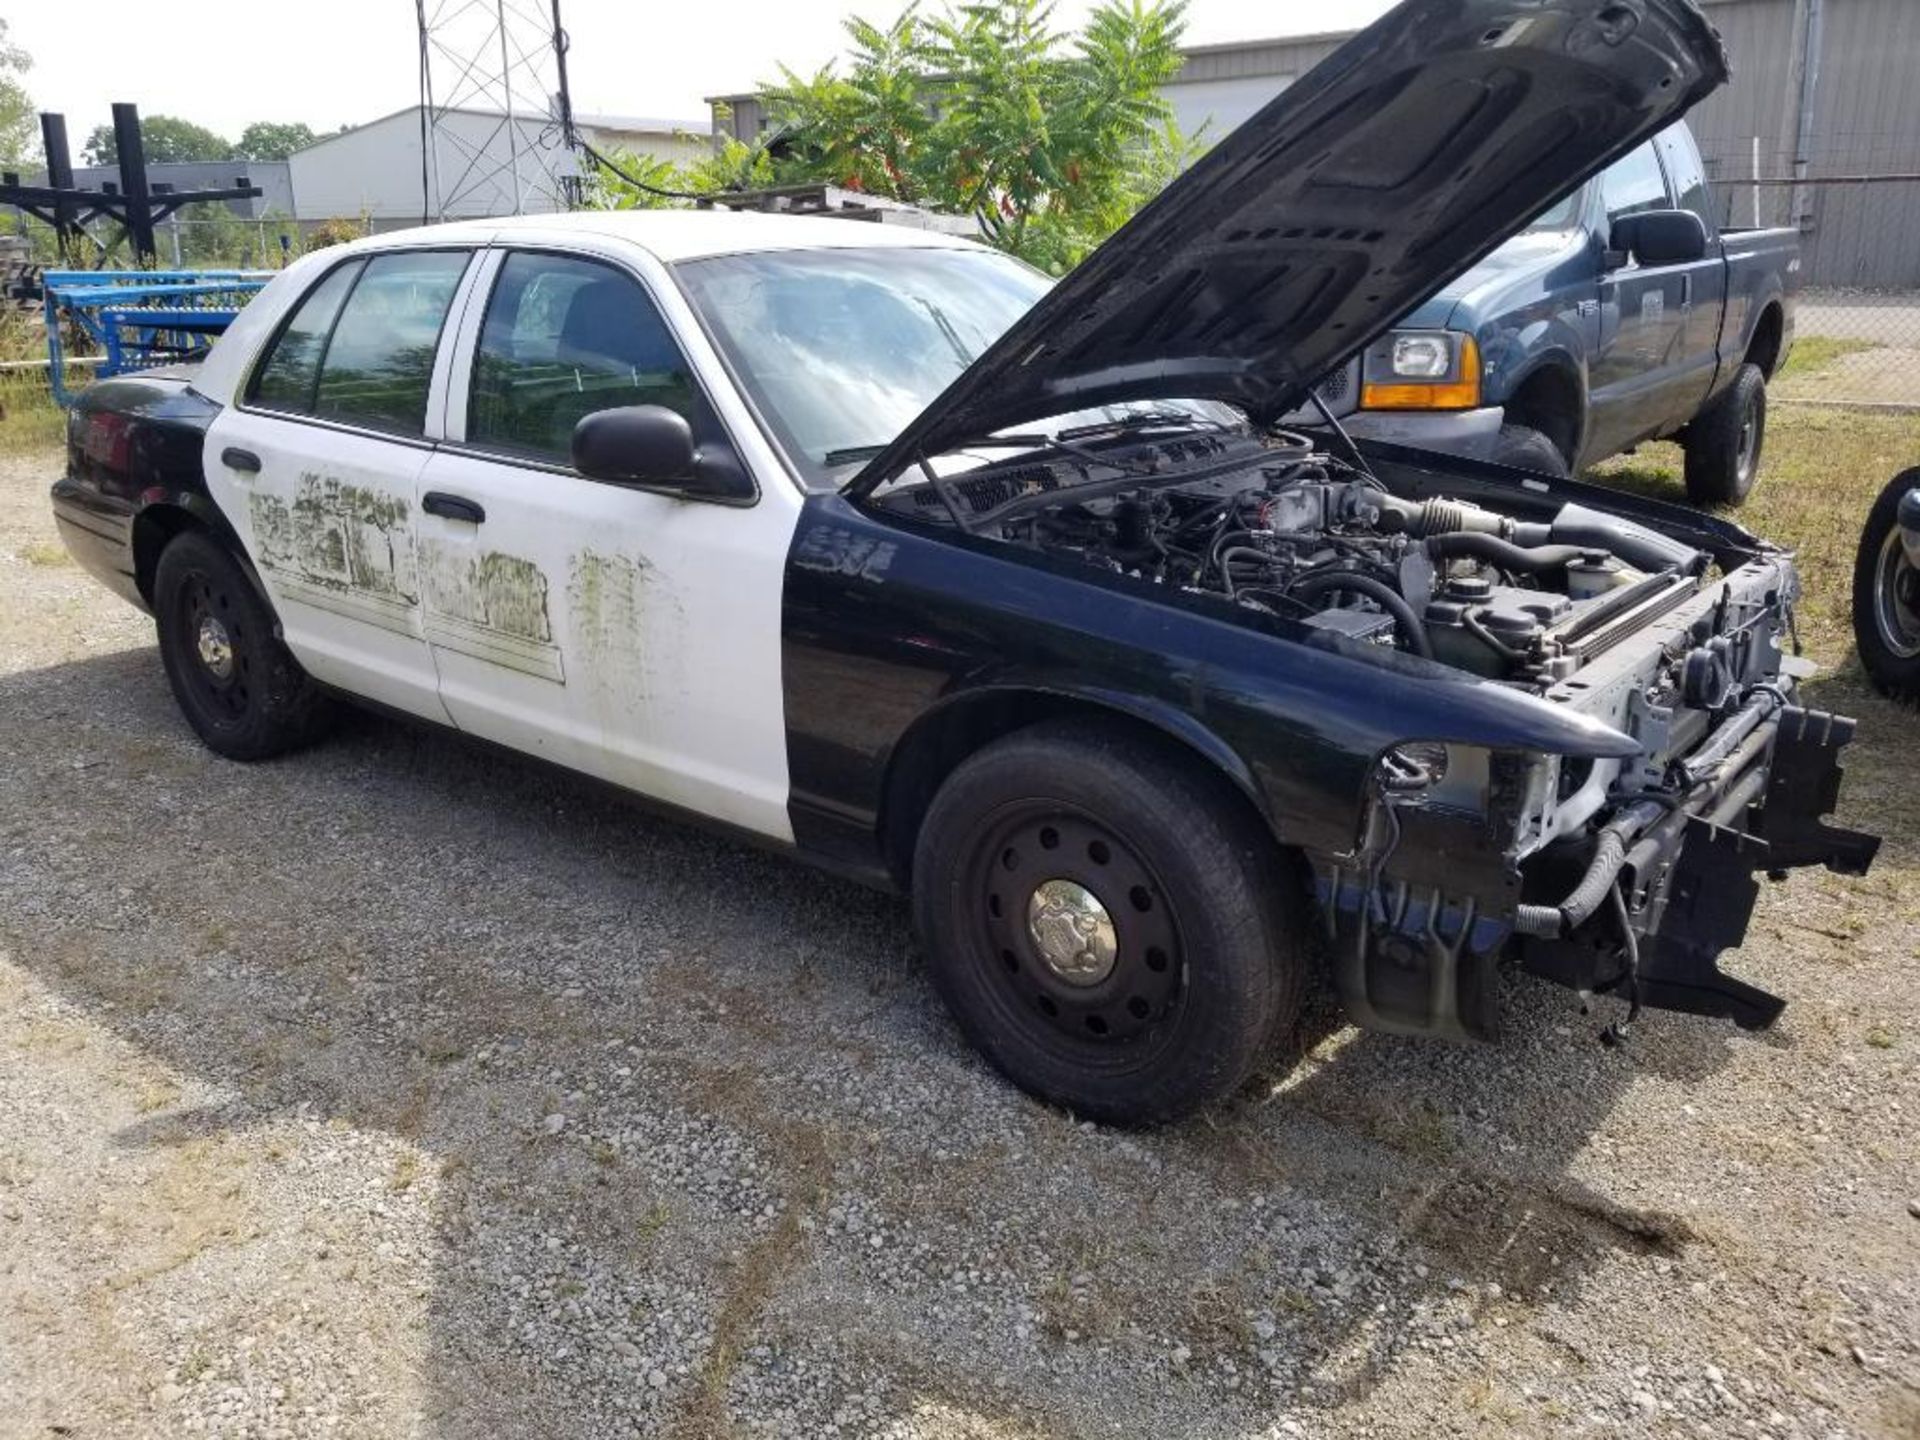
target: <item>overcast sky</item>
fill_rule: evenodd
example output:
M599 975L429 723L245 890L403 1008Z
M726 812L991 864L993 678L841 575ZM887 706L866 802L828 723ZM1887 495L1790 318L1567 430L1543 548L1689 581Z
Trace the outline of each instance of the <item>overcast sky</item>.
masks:
M147 114L164 113L192 119L232 138L251 120L304 121L320 132L371 119L415 102L418 93L414 0L306 0L288 5L252 0L85 0L0 0L13 40L35 59L26 83L39 108L64 111L76 151L93 125L108 122L110 102L131 99ZM704 117L703 96L745 90L776 76L780 63L811 71L841 50L839 20L850 11L884 22L901 8L892 0L668 0L563 0L563 19L573 41L569 72L577 111L692 119ZM1364 23L1390 8L1390 0L1191 0L1186 41L1204 43L1341 29ZM1086 0L1059 0L1059 22L1073 23L1090 8ZM429 6L481 3L493 0L429 0ZM550 0L513 0L538 13Z

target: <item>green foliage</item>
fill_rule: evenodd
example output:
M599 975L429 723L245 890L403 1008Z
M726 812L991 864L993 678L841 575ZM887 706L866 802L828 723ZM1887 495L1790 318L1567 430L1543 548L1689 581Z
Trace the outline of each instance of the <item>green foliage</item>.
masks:
M586 202L588 208L624 210L670 208L691 203L686 197L758 188L774 184L778 180L772 163L764 151L729 138L719 151L688 167L615 147L607 157L625 174L617 174L595 164L588 167Z
M717 153L687 168L620 152L613 157L640 185L597 171L588 190L588 204L609 208L655 208L688 202L659 191L697 194L819 181L976 219L989 241L1058 274L1071 267L1169 182L1200 148L1195 139L1181 135L1159 90L1179 69L1184 0L1106 0L1075 37L1053 29L1051 6L1038 0L977 0L929 17L912 4L884 28L854 16L843 23L850 45L843 72L832 65L807 77L782 67L780 83L761 90L771 120L772 149L728 139Z
M370 228L364 219L357 221L337 216L319 223L306 233L304 238L303 253L309 253L316 250L350 242L370 233Z
M173 116L156 115L142 118L142 144L148 163L220 161L233 157L234 147L230 142L203 126ZM83 155L89 164L112 165L118 162L117 142L111 125L98 125L90 134L83 147Z
M318 137L304 122L278 122L256 121L246 127L232 148L232 158L256 161L283 161L294 151L312 145Z
M763 92L763 100L788 134L790 146L804 175L790 178L826 179L845 187L903 201L918 202L922 197L919 172L924 148L935 123L929 110L928 75L933 34L911 5L885 30L856 17L842 23L852 42L850 74L842 79L830 67L804 78L782 66L782 85Z
M852 44L844 75L831 67L805 79L788 72L762 95L788 149L782 179L817 179L976 218L992 243L1057 271L1075 263L1172 177L1195 149L1177 130L1159 88L1179 69L1184 0L1107 0L1071 38L1052 26L1052 6L1037 0L976 0L927 18L911 7L886 29L856 18L845 23Z
M6 20L0 17L0 162L19 164L29 159L37 149L38 123L33 101L19 78L32 67L32 59L26 51L8 41Z

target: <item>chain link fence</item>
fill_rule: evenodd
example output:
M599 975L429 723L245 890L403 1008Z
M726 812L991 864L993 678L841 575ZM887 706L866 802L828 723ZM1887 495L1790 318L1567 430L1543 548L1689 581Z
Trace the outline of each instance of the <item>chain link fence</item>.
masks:
M1734 244L1741 229L1788 225L1799 231L1801 261L1795 351L1771 391L1776 401L1920 410L1920 143L1910 136L1842 135L1819 151L1798 159L1791 150L1767 152L1756 142L1736 170L1722 142L1709 160L1723 225Z
M1771 391L1777 401L1920 409L1920 0L1708 0L1708 14L1727 42L1734 80L1690 115L1727 227L1793 226L1800 232L1801 263L1795 351Z

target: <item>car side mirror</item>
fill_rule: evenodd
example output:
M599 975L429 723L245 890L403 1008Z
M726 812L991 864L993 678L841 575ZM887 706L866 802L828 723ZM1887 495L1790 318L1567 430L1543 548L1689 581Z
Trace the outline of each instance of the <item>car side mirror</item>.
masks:
M1708 250L1708 238L1704 223L1698 215L1688 210L1671 209L1645 211L1622 217L1611 225L1610 251L1630 255L1643 266L1655 266L1687 263L1704 259Z
M737 504L750 502L756 494L753 481L730 452L710 454L696 444L690 422L677 411L658 405L637 405L592 412L578 420L570 438L572 466L587 478L602 482Z

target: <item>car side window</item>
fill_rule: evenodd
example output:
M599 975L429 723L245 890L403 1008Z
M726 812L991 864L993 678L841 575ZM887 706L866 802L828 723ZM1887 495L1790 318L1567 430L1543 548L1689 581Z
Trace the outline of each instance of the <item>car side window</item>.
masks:
M435 352L447 312L469 258L466 252L418 252L387 253L370 260L344 304L322 358L314 408L314 414L412 436L422 435Z
M356 261L335 268L306 294L277 338L264 362L255 372L247 397L250 402L269 409L308 412L312 409L321 356L342 304L362 269L362 262Z
M1676 127L1661 133L1657 141L1666 165L1678 207L1696 213L1706 226L1710 235L1717 229L1717 223L1711 209L1704 167L1694 142L1684 129Z
M1650 142L1640 146L1609 167L1603 174L1601 183L1603 199L1609 222L1639 212L1668 208L1669 202L1665 179L1653 147Z
M650 297L634 279L610 265L574 257L518 251L505 258L489 301L474 362L466 434L468 444L561 463L568 460L573 427L584 415L609 408L648 404L667 406L698 424L696 394L689 366Z
M470 255L465 250L387 253L333 270L302 302L256 374L248 398L261 407L357 424L408 436L422 435L435 354L446 315Z

